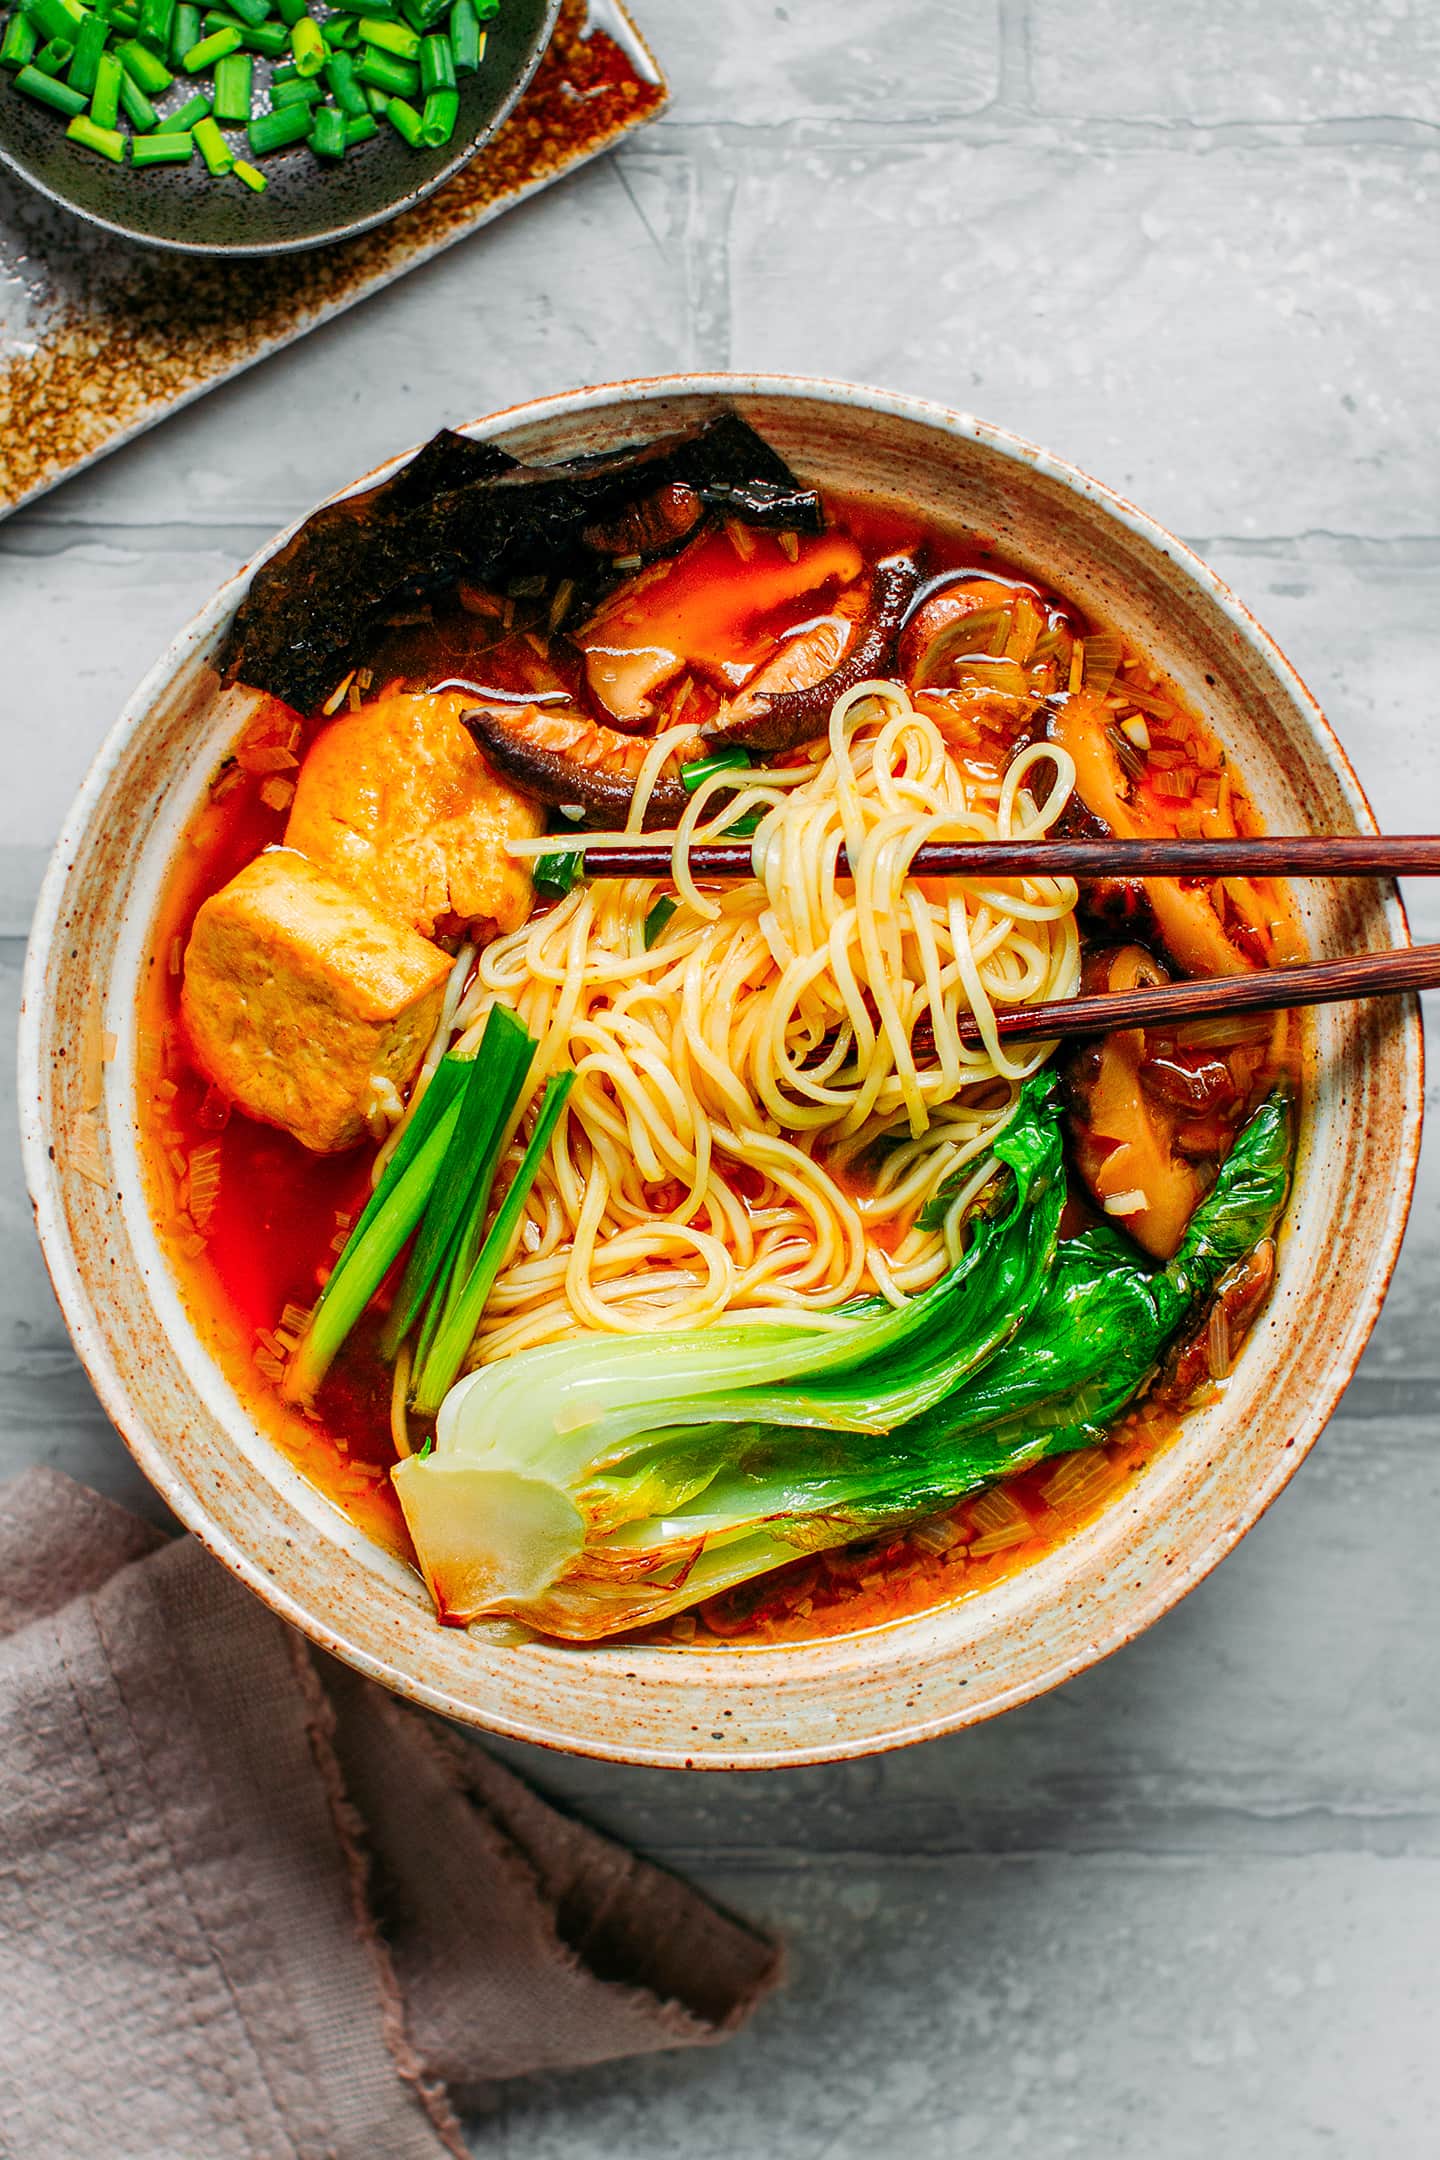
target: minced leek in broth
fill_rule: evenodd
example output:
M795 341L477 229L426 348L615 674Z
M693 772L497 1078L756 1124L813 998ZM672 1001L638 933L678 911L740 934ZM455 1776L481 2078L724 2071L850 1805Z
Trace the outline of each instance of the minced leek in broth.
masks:
M310 710L260 686L190 832L155 932L141 1033L143 1132L161 1224L192 1309L231 1379L297 1464L367 1532L413 1554L395 1466L442 1619L501 1610L563 1637L638 1631L668 1644L799 1639L853 1629L986 1588L1122 1497L1188 1408L1221 1387L1270 1285L1298 1024L1284 1015L1118 1035L1050 1057L1046 1045L964 1047L955 1016L1177 976L1266 967L1301 953L1285 895L1268 884L965 887L904 877L915 838L1017 833L1218 836L1260 829L1239 773L1148 658L983 545L872 501L806 498L783 468L708 480L685 449L644 489L537 564L534 539L470 519L476 573L427 577L358 627L306 613L305 678L274 677ZM648 793L648 830L680 833L669 879L574 881L571 848L638 822ZM687 875L688 841L759 828L759 878L708 887ZM1062 1341L1071 1310L1117 1343L1110 1395ZM245 683L283 665L264 593L242 643ZM393 550L439 551L436 524L405 505L375 515ZM412 1189L422 1210L392 1248L364 1215L377 1179L389 1215ZM540 1471L492 1461L484 1420L512 1429ZM838 889L823 866L843 837L858 875ZM1039 1344L1055 1369L1050 1395L1030 1384Z

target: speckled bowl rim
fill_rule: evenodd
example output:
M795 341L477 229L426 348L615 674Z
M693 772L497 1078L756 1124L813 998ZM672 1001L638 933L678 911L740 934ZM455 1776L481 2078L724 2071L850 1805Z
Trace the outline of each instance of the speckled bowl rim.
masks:
M1395 1053L1415 1090L1398 1132L1389 1197L1360 1300L1350 1313L1344 1354L1330 1363L1293 1421L1284 1451L1200 1548L1187 1551L1107 1625L1027 1677L932 1712L890 1716L882 1726L758 1748L737 1747L724 1732L641 1743L599 1720L592 1729L570 1732L531 1714L466 1701L407 1662L366 1651L347 1636L344 1619L311 1607L212 1519L204 1497L180 1473L115 1369L70 1245L63 1201L65 1183L48 1120L41 1017L44 990L74 857L115 769L166 688L240 600L258 563L286 544L302 516L221 587L148 672L102 745L67 819L41 888L25 967L18 1041L23 1156L41 1247L67 1326L99 1398L145 1475L185 1526L274 1611L325 1649L409 1700L509 1738L601 1759L659 1767L757 1769L860 1757L964 1728L1045 1693L1121 1648L1170 1609L1230 1552L1289 1481L1323 1428L1348 1384L1386 1295L1402 1243L1416 1176L1423 1114L1423 1043L1417 999L1399 1007ZM1296 706L1345 791L1359 830L1379 830L1362 787L1314 696L1274 642L1218 576L1175 536L1101 482L1009 431L938 403L833 379L773 374L699 373L628 379L523 402L466 425L466 432L489 438L610 407L634 408L639 436L647 405L670 398L793 399L889 417L970 440L1076 494L1172 562L1202 591ZM958 1609L949 1601L924 1612L808 1644L722 1646L718 1653L679 1653L687 1668L702 1664L740 1682L740 1664L780 1685L808 1659L842 1672L905 1666L905 1631ZM1391 945L1411 943L1403 903L1393 886L1384 900ZM581 1660L616 1657L614 1646L533 1645L530 1650ZM335 501L384 479L414 453L409 448L328 498ZM677 1652L627 1652L630 1665Z

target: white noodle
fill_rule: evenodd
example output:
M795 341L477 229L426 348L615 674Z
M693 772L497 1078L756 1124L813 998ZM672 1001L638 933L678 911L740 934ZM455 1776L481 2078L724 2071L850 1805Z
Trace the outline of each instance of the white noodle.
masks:
M1041 836L1061 813L1075 778L1068 754L1047 744L1025 749L1003 775L960 765L936 724L894 683L866 683L835 703L824 750L805 763L755 773L717 810L712 799L736 781L721 774L697 788L674 839L671 879L596 880L485 949L451 1011L451 1035L470 1050L495 999L511 1004L539 1043L530 1086L571 1065L576 1084L530 1197L521 1238L499 1275L473 1356L489 1359L587 1328L634 1332L783 1314L819 1324L859 1290L902 1301L935 1280L955 1257L964 1217L995 1170L991 1146L1049 1045L1003 1050L994 1025L997 1010L1075 994L1080 973L1073 882L1060 878L912 880L914 850L931 840ZM689 847L719 837L757 808L756 879L706 885L689 872ZM656 738L640 775L651 786L689 728ZM960 1186L939 1228L920 1230L916 1219L947 1179ZM647 950L644 924L668 888L676 908ZM841 843L849 850L850 878L835 872ZM919 1055L911 1040L921 1023L930 1040ZM980 1047L960 1033L973 1017ZM1037 807L1030 782L1049 783Z

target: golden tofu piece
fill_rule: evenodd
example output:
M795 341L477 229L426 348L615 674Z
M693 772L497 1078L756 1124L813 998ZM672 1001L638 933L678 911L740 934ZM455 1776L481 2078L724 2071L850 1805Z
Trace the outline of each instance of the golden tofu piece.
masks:
M314 1152L333 1153L357 1143L412 1080L438 1020L450 960L446 953L384 914L326 871L284 848L263 852L198 909L185 958L182 1010L197 1065L250 1117L281 1127Z
M385 911L406 921L428 938L448 919L492 922L503 933L525 921L534 900L530 870L506 854L506 839L536 837L544 827L540 807L494 774L458 717L474 699L463 693L389 696L335 719L317 737L301 765L285 842L326 867Z

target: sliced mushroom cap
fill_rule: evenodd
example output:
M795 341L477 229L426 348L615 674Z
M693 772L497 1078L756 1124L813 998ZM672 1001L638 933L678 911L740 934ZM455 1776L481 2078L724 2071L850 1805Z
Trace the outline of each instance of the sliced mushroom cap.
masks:
M694 532L707 513L700 495L683 481L675 481L629 505L604 522L587 527L582 534L584 544L599 553L619 558L665 555L680 547Z
M707 736L716 747L736 746L782 752L824 734L834 702L859 683L883 674L892 659L897 633L920 582L919 566L912 555L898 555L881 560L874 572L866 613L837 667L813 683L756 698L757 710L742 720L722 720Z
M617 829L625 824L649 743L607 727L571 707L547 710L530 705L518 707L480 707L461 714L462 721L498 773L517 787L554 807L583 809L587 825ZM676 825L689 799L682 782L669 769L661 774L650 796L645 817L646 830ZM701 754L698 740L677 746L677 761L687 762Z
M1069 1067L1070 1120L1076 1167L1097 1206L1156 1258L1169 1259L1178 1247L1190 1216L1206 1188L1200 1172L1174 1150L1176 1115L1171 1107L1158 1101L1142 1086L1140 1069L1145 1056L1145 1037L1140 1029L1124 1029L1082 1048ZM1124 946L1109 956L1100 988L1114 992L1169 980L1168 971L1141 946Z
M1148 817L1133 800L1131 782L1109 737L1108 710L1099 697L1083 690L1064 699L1050 719L1049 738L1068 751L1076 766L1076 790L1084 803L1117 837L1132 838L1166 836L1166 828ZM1140 882L1166 948L1186 972L1197 977L1251 972L1252 962L1227 935L1206 888L1186 886L1172 879L1148 878Z
M681 654L662 646L612 647L595 642L586 649L585 680L590 693L613 720L617 728L626 732L644 730L655 717L654 696L681 673L686 662Z
M842 593L831 611L787 633L774 657L763 664L736 695L722 706L716 725L728 729L766 716L776 696L811 688L833 675L845 656L866 613L869 601L868 587L863 582Z
M898 645L898 662L903 677L912 690L940 681L950 660L963 652L982 649L981 633L993 627L1015 602L1015 587L971 573L957 573L954 579L930 590L905 623Z
M585 658L587 688L612 722L623 728L654 719L654 694L688 667L725 689L738 688L770 652L780 624L825 592L850 586L863 575L863 558L853 542L835 533L797 543L793 557L770 536L750 536L751 555L741 555L724 532L708 531L675 557L651 563L610 594L573 638Z

